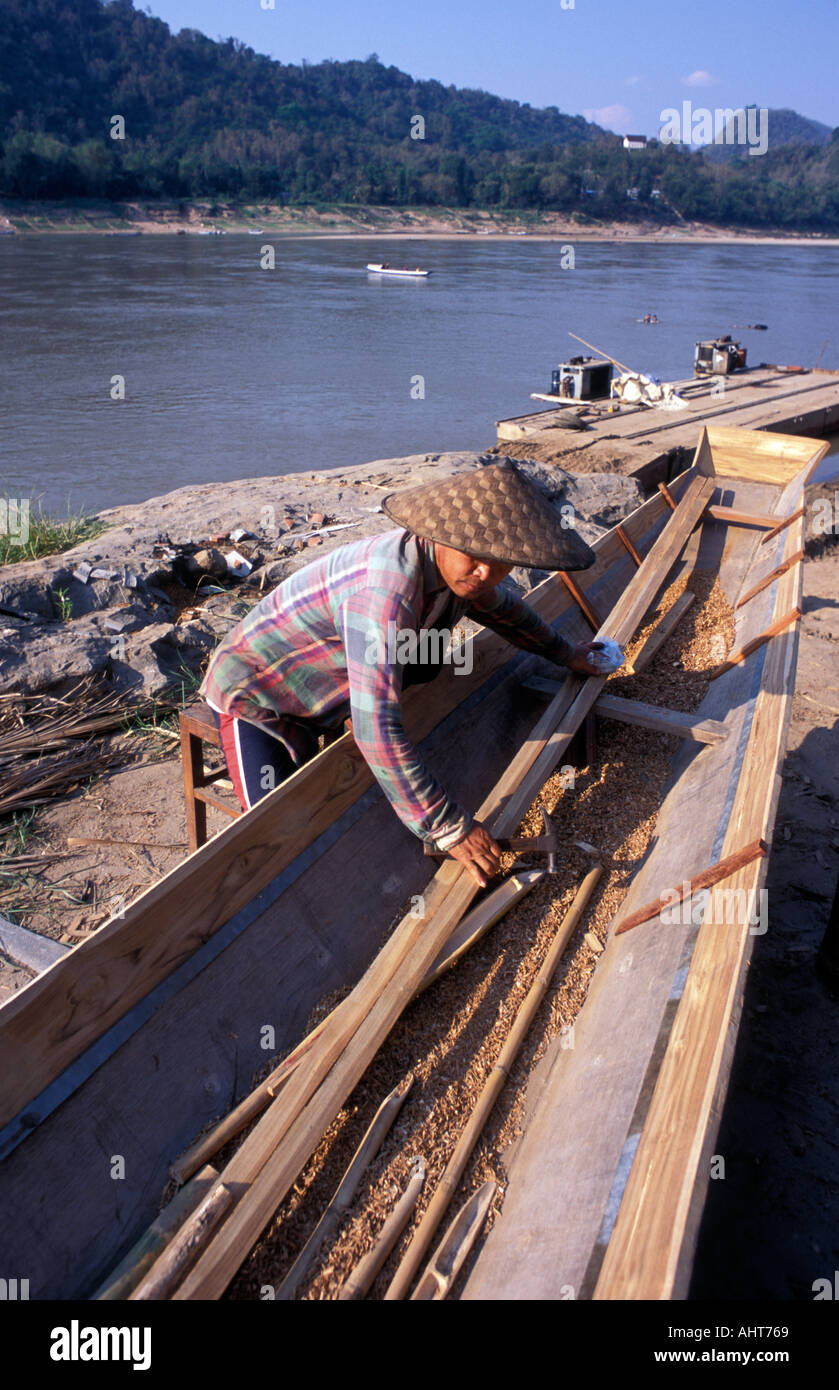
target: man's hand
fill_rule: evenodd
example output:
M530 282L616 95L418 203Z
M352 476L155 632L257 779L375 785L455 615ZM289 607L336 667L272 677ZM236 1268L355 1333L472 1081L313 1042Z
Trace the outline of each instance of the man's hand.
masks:
M502 851L492 836L480 822L475 822L469 834L461 841L446 852L465 866L480 887L485 887L489 877L493 876L500 867Z
M579 674L598 676L606 674L601 668L591 662L591 653L596 644L591 642L577 644L574 648L571 658L566 662L567 668Z

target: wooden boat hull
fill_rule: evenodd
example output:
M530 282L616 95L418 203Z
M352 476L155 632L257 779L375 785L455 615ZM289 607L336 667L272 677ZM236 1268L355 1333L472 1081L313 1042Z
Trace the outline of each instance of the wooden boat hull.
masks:
M302 1037L309 1012L324 995L361 977L404 898L424 888L433 870L375 786L347 735L66 957L0 1010L0 1188L4 1212L2 1263L30 1280L31 1298L89 1297L155 1214L170 1164L208 1121L223 1113L247 1091L255 1069ZM641 1202L666 1158L650 1126L650 1062L700 1007L687 987L674 1005L672 984L700 958L701 932L651 923L608 945L579 1021L577 1046L555 1070L562 1100L542 1103L527 1135L529 1155L470 1279L466 1297L554 1297L560 1269L580 1296L675 1297L691 1257L686 1208L694 1221L704 1190L701 1165L719 1103L724 1054L736 1025L736 996L752 938L732 935L724 1006L703 1054L707 1072L687 1167L677 1183L682 1203L667 1229L667 1271L658 1293L614 1292L602 1234L604 1211L627 1197L618 1176L632 1175ZM731 736L719 747L679 749L654 851L637 872L625 904L628 911L680 875L705 867L719 846L746 832L749 806L741 785L755 758L766 791L757 816L768 838L795 666L796 629L792 627L716 681L701 711L730 722ZM433 687L408 692L405 718L430 765L465 804L478 804L534 723L533 705L519 696L522 676L551 669L484 631L474 638L471 674L446 670ZM715 500L782 517L797 506L806 475L825 451L809 440L717 430L670 491L677 500L697 470L721 474ZM705 522L700 539L703 565L718 564L724 584L743 593L800 543L799 521L764 546L758 532ZM586 595L605 613L636 571L633 559L615 530L597 542L597 562L585 576ZM500 1231L525 1230L537 1196L546 1236L534 1265L543 1271L543 1292L529 1293L528 1272L509 1259L515 1236L504 1235L505 1293L496 1282ZM738 643L801 593L798 564L739 609ZM569 593L551 577L530 595L535 606L573 641L591 633ZM656 495L622 524L622 531L643 554L669 519L667 502ZM590 1084L598 1038L607 1024L611 1030L610 1085ZM570 1174L556 1197L556 1225L544 1222L546 1152L552 1169ZM659 1247L639 1252L638 1267L649 1273ZM744 870L744 886L760 885L764 866ZM463 758L480 726L482 758ZM555 1141L577 1161L557 1164ZM690 840L683 833L685 808L692 808ZM597 1181L586 1182L584 1153ZM697 803L705 817L695 834Z

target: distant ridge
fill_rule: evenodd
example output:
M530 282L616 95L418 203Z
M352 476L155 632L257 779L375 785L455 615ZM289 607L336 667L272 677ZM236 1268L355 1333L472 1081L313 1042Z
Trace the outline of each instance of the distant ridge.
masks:
M829 144L833 132L831 128L821 122L808 118L789 108L768 108L767 123L768 147L772 150L789 145L809 145L821 148ZM723 128L722 139L711 145L702 147L707 158L719 162L731 161L747 154L735 142L736 129L729 128L737 122L729 122ZM751 103L743 109L747 111L756 104Z

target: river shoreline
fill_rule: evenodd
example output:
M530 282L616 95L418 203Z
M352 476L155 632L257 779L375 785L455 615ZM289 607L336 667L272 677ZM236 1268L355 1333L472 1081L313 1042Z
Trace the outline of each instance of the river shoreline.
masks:
M244 234L321 239L447 240L457 238L477 239L492 236L499 240L565 241L638 244L655 243L677 244L812 245L839 246L839 238L818 234L723 227L697 222L663 225L653 221L603 222L552 212L539 213L448 208L403 210L384 206L287 206L259 204L151 202L22 202L0 199L0 235L183 235Z

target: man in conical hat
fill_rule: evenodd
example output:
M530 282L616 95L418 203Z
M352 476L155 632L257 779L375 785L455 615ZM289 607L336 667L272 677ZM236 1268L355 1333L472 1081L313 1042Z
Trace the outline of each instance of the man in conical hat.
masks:
M245 811L316 752L318 734L336 730L351 715L354 740L399 818L419 838L462 862L482 886L500 864L500 849L489 832L450 797L428 770L404 731L401 714L402 690L435 677L452 651L429 658L427 637L450 633L464 615L495 630L514 645L585 674L604 674L603 659L590 643L573 646L555 633L527 604L499 584L516 564L550 570L586 569L595 559L592 551L547 498L507 459L444 480L387 496L382 508L399 528L337 548L293 574L259 602L216 649L201 690L215 714L233 784Z

